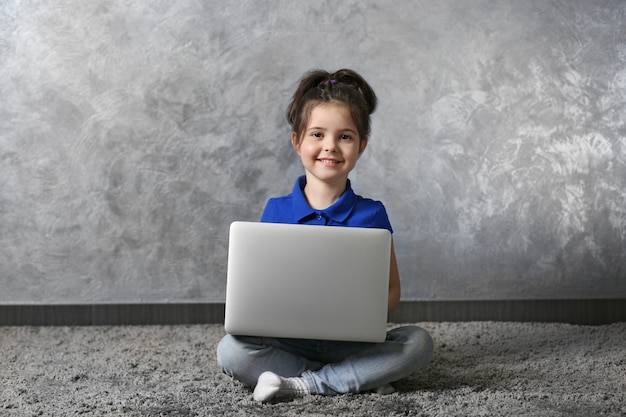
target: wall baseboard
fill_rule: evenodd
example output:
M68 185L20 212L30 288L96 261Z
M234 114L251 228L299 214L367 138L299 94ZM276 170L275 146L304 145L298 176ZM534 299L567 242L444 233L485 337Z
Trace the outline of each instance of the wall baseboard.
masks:
M506 300L430 301L418 301L402 302L390 316L390 321L394 323L423 321L446 322L481 321L540 322L554 322L589 325L597 325L626 321L626 299L583 299L575 300L565 299L563 300Z
M584 299L580 300L479 300L457 301L403 301L389 317L391 323L487 321L542 322L557 322L588 325L597 325L626 321L626 299ZM44 305L0 305L0 326L76 326L99 325L173 325L196 324L222 324L224 319L224 303L162 303L138 304L76 304L60 305L56 304Z

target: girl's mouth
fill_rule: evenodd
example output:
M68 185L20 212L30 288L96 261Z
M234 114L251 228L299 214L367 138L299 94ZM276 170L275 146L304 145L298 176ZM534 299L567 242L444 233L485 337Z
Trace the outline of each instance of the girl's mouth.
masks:
M333 166L337 165L342 161L339 161L335 159L322 158L317 160L326 166Z

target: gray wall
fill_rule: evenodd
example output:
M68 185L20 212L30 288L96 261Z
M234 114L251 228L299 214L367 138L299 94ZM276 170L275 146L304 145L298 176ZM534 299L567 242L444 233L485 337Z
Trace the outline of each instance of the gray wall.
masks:
M0 10L0 303L222 302L224 298L228 224L234 220L257 220L268 197L288 193L301 168L290 147L284 109L300 75L308 69L351 67L363 73L380 96L369 147L351 177L357 192L384 201L391 216L406 300L626 297L626 2L622 1L320 1L230 1L4 0Z

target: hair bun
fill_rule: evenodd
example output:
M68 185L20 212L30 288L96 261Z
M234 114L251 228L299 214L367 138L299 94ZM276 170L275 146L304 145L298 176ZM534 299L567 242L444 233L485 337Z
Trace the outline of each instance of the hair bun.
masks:
M328 83L335 79L337 83L345 84L358 90L365 100L370 115L375 111L377 103L377 98L373 90L365 80L364 78L354 71L349 69L341 69L329 75Z

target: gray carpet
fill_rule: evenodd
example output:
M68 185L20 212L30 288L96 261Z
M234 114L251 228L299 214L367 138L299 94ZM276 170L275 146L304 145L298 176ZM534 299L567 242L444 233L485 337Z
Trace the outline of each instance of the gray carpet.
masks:
M221 374L217 369L214 351L223 331L220 325L108 327L0 327L0 416L64 416L83 415L106 416L324 416L573 416L626 415L626 323L598 326L577 326L561 324L471 322L467 323L422 323L433 335L436 345L435 355L428 369L395 384L396 393L389 395L364 394L329 397L311 396L283 402L260 404L252 400L250 390Z

